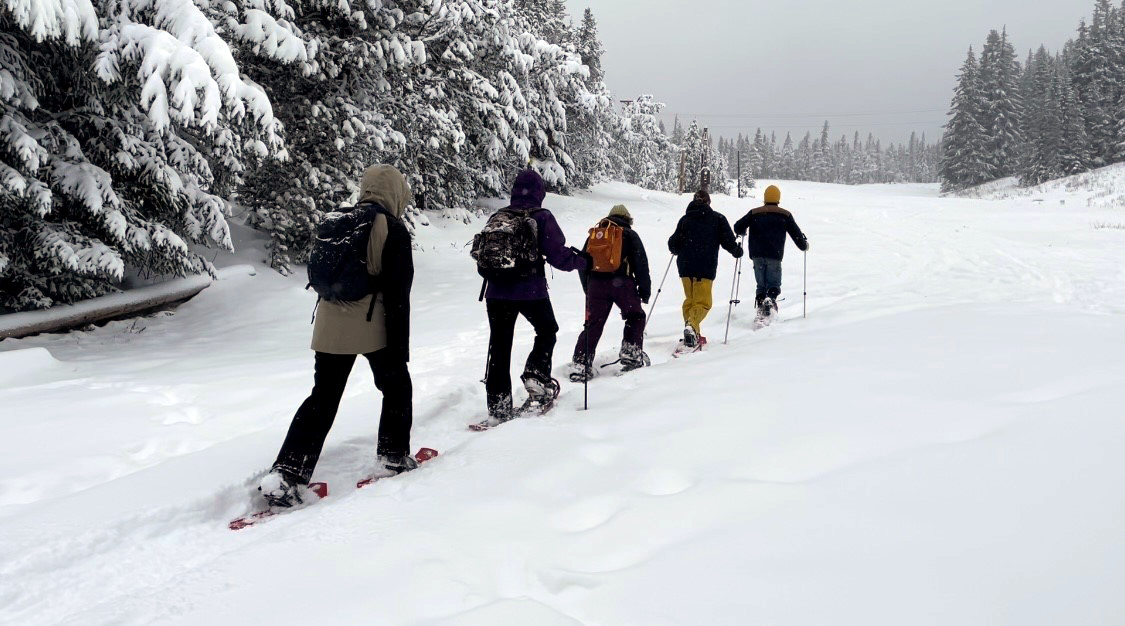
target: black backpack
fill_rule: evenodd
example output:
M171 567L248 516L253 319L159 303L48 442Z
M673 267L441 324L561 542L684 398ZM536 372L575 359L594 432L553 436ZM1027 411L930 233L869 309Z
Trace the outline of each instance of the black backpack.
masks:
M320 298L331 302L354 302L378 291L375 277L369 274L367 267L367 250L373 223L379 213L387 213L384 208L376 204L361 204L348 213L336 212L328 213L317 229L308 264L308 288L314 289Z
M542 274L544 262L538 246L538 224L532 216L537 209L531 211L503 208L492 215L481 232L474 237L471 256L477 263L477 272L487 281L511 281Z

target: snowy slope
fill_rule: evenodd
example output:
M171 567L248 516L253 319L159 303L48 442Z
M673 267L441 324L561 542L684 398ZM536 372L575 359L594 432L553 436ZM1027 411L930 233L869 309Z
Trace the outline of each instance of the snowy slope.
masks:
M487 324L467 246L478 226L445 219L420 231L413 327L414 443L444 452L418 471L358 492L349 486L371 466L379 396L366 372L357 367L315 478L332 484L330 499L257 528L231 533L225 522L249 509L252 485L273 459L292 414L311 386L310 296L301 277L231 275L170 316L115 323L95 331L0 342L0 624L201 624L212 623L445 625L942 624L1119 624L1125 622L1124 456L1125 280L1121 230L1093 227L1121 209L1037 194L980 199L939 198L935 186L839 186L784 182L783 199L810 238L808 319L801 319L801 253L789 245L780 323L754 334L746 304L735 313L729 346L721 344L734 263L722 256L713 310L704 327L713 347L678 361L668 357L680 330L680 292L673 269L659 301L647 345L654 367L590 383L591 410L583 412L581 387L567 385L554 413L474 435L464 425L482 416ZM688 199L607 183L576 197L547 199L573 240L617 201L630 206L649 251L656 283L669 262L664 243ZM582 324L582 295L575 276L555 272L551 286L561 329L554 363L565 365ZM614 360L622 322L612 319L599 349L600 363ZM733 221L754 203L718 196L715 205ZM530 328L520 323L515 362L530 348ZM747 270L740 297L749 302L754 279Z

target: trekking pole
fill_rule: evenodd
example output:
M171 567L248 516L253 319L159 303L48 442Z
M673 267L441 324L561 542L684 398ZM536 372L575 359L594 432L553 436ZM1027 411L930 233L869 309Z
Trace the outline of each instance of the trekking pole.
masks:
M738 298L738 290L740 285L741 265L742 257L736 258L735 276L732 282L732 290L728 308L728 315L726 324L726 328L723 345L727 344L729 336L729 330L733 307L741 302ZM740 237L739 242L740 249L742 246L742 241Z
M803 279L803 318L807 318L807 251L803 251L803 256L804 262Z
M584 361L583 366L585 370L583 378L584 396L584 410L588 410L588 384L592 369L592 364L593 360L590 354L589 337L589 323L590 319L589 298L589 287L587 287L585 301L584 342L585 340L584 357Z
M654 297L647 316L645 326L644 336L648 336L648 329L651 325L651 320L655 307L663 286L670 270L673 261L677 255L673 254L670 259L664 275L659 285L657 293Z

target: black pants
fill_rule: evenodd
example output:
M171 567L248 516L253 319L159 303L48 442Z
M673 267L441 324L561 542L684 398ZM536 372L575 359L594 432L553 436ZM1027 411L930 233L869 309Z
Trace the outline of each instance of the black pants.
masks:
M520 301L488 299L486 303L490 329L489 355L486 378L489 416L502 419L509 417L512 411L511 355L516 319L521 315L530 322L536 333L533 348L526 361L524 375L546 380L551 378L552 358L558 327L550 300L546 298L540 300Z
M311 394L302 404L293 419L274 466L297 477L300 483L307 484L310 480L335 417L351 370L357 355L341 355L316 352L314 382ZM403 455L409 453L409 439L412 422L412 385L406 361L389 356L386 349L363 355L369 362L374 375L375 385L383 394L382 410L379 425L377 453L381 455Z

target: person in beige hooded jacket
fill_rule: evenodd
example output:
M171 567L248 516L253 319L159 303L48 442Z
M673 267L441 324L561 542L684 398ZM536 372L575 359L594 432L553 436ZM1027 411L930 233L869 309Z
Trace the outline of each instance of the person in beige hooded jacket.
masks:
M367 248L367 266L378 292L355 302L319 301L314 320L311 348L315 351L314 388L293 418L287 435L271 471L262 480L259 489L272 506L291 506L300 501L297 487L309 483L339 406L349 374L358 355L363 355L371 367L377 388L383 393L377 448L379 472L391 475L412 469L418 464L409 453L409 438L412 421L412 384L407 364L409 360L409 299L413 276L413 267L410 234L401 220L411 199L411 192L403 175L391 165L373 165L364 172L358 206L373 204L382 207L372 225Z

